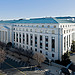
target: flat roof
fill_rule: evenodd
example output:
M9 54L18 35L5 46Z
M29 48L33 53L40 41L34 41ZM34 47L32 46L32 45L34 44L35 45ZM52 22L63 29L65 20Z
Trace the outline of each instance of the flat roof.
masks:
M13 20L7 20L5 21L1 20L0 23L50 23L54 24L57 23L55 24L60 23L75 23L75 17L47 17L45 18L39 18L27 19L29 20L25 19Z

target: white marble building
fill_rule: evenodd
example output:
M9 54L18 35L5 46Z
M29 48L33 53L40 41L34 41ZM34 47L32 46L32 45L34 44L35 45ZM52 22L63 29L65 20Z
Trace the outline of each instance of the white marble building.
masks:
M12 42L14 46L20 48L18 47L22 47L25 50L29 50L29 49L34 51L35 53L36 51L42 53L47 57L50 59L56 60L60 59L58 60L61 60L61 56L68 50L70 50L72 42L72 40L75 40L75 17L55 17L51 18L53 17L49 17L47 18L38 18L26 20L23 19L22 21L22 19L18 20L1 21L0 22L0 41L5 42L5 43Z

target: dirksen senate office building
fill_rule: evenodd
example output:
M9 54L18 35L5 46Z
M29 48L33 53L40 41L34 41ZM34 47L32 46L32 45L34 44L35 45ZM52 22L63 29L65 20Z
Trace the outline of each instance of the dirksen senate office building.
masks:
M5 43L12 42L13 46L17 48L23 48L25 50L33 50L34 52L38 52L42 53L48 58L54 60L61 60L61 56L68 50L72 50L71 49L72 40L75 40L75 17L46 17L44 18L39 18L27 19L11 20L7 20L5 21L1 20L0 23L0 41Z

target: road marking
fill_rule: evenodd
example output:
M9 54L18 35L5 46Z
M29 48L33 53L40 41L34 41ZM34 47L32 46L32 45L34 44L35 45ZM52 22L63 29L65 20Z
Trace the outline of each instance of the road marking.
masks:
M38 66L36 64L35 66L25 67L21 67L22 69L25 68L33 68Z
M11 65L6 62L5 63L11 67L12 67L21 73L25 75L27 74L23 72Z

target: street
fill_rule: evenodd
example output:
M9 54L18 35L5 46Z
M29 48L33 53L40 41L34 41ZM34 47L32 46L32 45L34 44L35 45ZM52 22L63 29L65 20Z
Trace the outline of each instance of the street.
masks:
M2 70L6 73L4 74L11 75L45 75L44 72L45 74L45 69L51 70L50 71L50 75L60 75L58 73L60 69L61 68L58 68L53 66L47 65L43 63L41 65L41 69L37 68L38 67L33 67L33 68L26 63L21 61L17 62L16 60L11 59L7 57L7 58L3 64L2 66ZM35 60L31 60L31 65L36 65L37 63Z
M2 65L2 69L5 73L9 75L9 73L13 72L12 73L18 72L18 75L26 75L24 72L18 69L20 67L24 67L24 62L19 63L9 58L8 57ZM10 72L8 71L6 70L10 70ZM12 70L13 68L14 72ZM27 64L26 63L26 65L27 65Z

